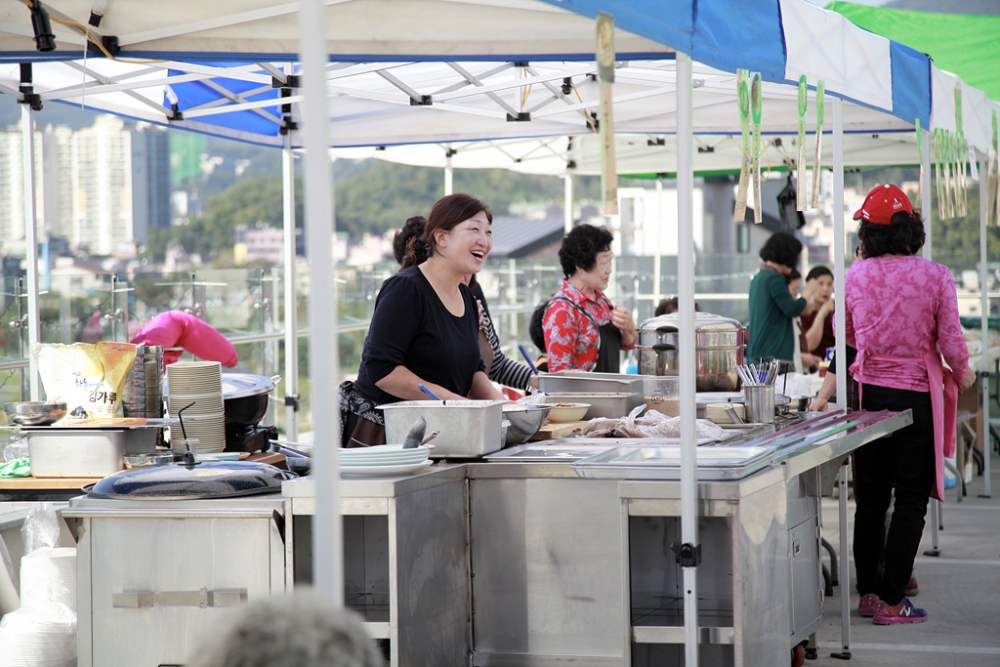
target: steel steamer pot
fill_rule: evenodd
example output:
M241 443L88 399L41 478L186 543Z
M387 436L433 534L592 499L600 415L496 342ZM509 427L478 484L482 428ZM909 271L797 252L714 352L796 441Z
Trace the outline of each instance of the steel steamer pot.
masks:
M745 328L736 320L704 312L695 312L695 336L697 376L696 391L735 391L739 385L736 366L744 363L745 343ZM679 313L672 313L643 321L638 328L637 358L639 375L678 375Z

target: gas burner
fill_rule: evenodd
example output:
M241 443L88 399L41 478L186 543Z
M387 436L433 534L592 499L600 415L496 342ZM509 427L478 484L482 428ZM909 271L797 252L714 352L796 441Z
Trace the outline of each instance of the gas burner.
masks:
M252 453L267 450L270 445L270 441L278 438L278 431L275 426L263 425L246 426L234 425L226 425L226 442L225 451L246 452Z

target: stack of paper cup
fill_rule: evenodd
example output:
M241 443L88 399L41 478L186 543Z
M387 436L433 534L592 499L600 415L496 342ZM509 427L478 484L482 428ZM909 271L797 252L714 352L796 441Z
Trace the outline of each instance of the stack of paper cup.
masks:
M56 602L64 604L76 612L76 548L52 548L44 547L35 550L21 559L20 571L20 595L22 608L46 602Z
M174 452L183 452L189 444L193 453L221 453L225 447L225 422L220 363L208 361L189 361L167 365L168 391L168 405L171 418L180 416L181 425L170 430Z

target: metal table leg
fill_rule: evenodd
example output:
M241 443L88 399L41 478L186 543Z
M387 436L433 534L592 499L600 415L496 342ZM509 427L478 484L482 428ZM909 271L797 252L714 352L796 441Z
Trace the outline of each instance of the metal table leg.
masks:
M840 470L838 483L839 493L840 539L840 546L843 553L840 559L840 587L842 651L830 654L835 658L847 660L851 659L850 644L850 614L851 610L849 560L846 556L849 543L848 530L848 500L847 477L851 457L847 457Z

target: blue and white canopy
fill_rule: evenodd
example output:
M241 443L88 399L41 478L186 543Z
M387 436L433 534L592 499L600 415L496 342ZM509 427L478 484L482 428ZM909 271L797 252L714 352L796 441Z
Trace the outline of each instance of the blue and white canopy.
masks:
M856 27L843 17L800 0L690 0L675 2L608 0L409 0L350 0L326 3L332 146L345 147L578 135L588 133L586 114L596 109L593 18L599 10L614 15L619 66L615 88L616 131L623 133L669 133L675 128L673 53L683 51L696 60L695 132L724 133L738 129L733 74L738 67L760 72L765 82L764 132L795 132L795 82L804 74L812 88L822 79L828 93L845 98L845 133L882 133L912 128L917 118L925 128L955 129L953 89L962 82L934 69L927 56ZM54 20L57 50L44 55L35 51L27 5L11 2L0 8L0 62L0 91L19 97L20 72L13 62L34 61L34 89L44 101L61 100L148 121L270 145L282 145L285 126L299 122L295 81L298 40L295 2L277 6L263 0L146 4L140 13L127 4L73 0L53 0L45 4ZM989 148L991 110L997 106L970 88L964 94L964 133L980 151ZM102 4L103 17L91 36L120 48L112 61L94 47L84 60L82 27Z

